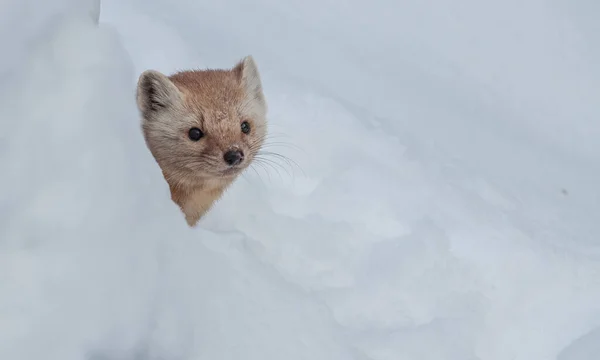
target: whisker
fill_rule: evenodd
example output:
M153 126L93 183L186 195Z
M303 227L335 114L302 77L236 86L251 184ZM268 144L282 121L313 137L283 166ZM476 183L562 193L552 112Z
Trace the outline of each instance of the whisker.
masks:
M289 169L282 164L266 157L261 156L260 159L266 164L278 171L277 169L280 169L284 171L289 177L294 178L293 171L289 171L293 169Z
M267 151L260 151L259 154L261 156L272 156L285 162L289 167L293 169L294 166L301 172L303 176L306 176L306 174L302 168L297 162L290 158L284 155L278 153ZM275 163L277 162L272 161Z
M264 182L261 176L255 168L251 165L246 169L250 169L254 172L261 182ZM246 176L247 175L247 171L243 171L241 174L243 175L246 180L250 182Z
M254 166L257 166L266 173L269 179L269 181L271 181L270 174L266 169L261 161L255 161L257 162L252 162L254 163L250 166L253 167L254 171L258 174L258 172L255 168L254 170ZM262 178L259 174L259 179L260 177L262 181Z
M292 160L285 156L277 153L265 151L262 151L258 154L268 156L273 156L284 161L285 163L291 167L293 163L296 167L300 168L298 164Z
M268 142L264 144L263 143L262 149L271 149L280 148L298 151L303 153L306 154L304 150L297 146L293 144L286 143L280 142Z
M260 164L264 166L268 166L276 172L280 178L281 179L283 179L280 172L279 171L275 165L279 165L275 163L266 159L258 159L257 164ZM289 173L288 174L289 176Z

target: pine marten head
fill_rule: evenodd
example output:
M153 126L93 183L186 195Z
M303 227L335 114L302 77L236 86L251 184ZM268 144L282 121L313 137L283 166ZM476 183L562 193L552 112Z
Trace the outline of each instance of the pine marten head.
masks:
M155 70L147 70L139 76L137 91L137 105L142 117L142 129L147 146L163 171L167 180L177 185L190 185L210 179L232 179L250 165L263 143L267 128L266 117L267 107L258 70L252 57L248 56L231 69L216 69L183 71L167 76Z

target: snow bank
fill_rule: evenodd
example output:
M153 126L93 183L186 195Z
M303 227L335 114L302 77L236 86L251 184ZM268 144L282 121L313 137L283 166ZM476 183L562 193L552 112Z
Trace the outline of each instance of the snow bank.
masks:
M149 66L168 72L181 67L223 66L250 52L257 58L267 91L273 135L269 149L294 160L299 166L275 159L285 169L258 169L239 182L203 224L205 228L247 233L249 251L282 274L289 281L307 289L328 305L336 321L344 328L350 343L369 359L421 358L426 359L547 359L557 355L569 343L599 325L598 240L598 154L594 135L600 130L593 96L597 89L595 62L569 21L583 10L571 7L567 11L541 3L498 2L487 9L474 1L463 1L459 6L416 2L315 2L231 1L221 4L186 1L170 2L106 1L103 20L118 27L138 72Z
M103 1L99 27L94 22L95 2L48 23L49 15L64 12L66 0L38 10L35 25L19 28L27 42L16 47L0 91L0 161L2 165L0 211L0 359L115 360L146 359L371 359L591 360L600 323L600 261L598 255L598 167L593 164L595 145L587 140L599 129L586 116L578 123L580 147L556 137L557 131L542 132L532 117L526 123L529 133L522 133L517 119L527 118L564 91L536 83L537 76L518 81L530 67L505 72L496 57L511 46L509 41L481 52L463 37L477 28L479 41L492 32L498 40L506 40L473 1L451 9L407 3L397 11L384 1L348 2L343 9L333 1L313 2L139 2ZM182 67L227 66L250 52L257 58L269 100L272 135L266 148L294 161L271 157L272 165L256 166L239 180L196 230L188 230L140 136L133 95L137 74L148 67L168 72ZM520 84L549 91L524 110L510 105L528 96L514 89ZM588 97L571 98L562 105L590 114L594 109ZM553 43L538 51L525 47L523 57L531 61L557 53ZM557 68L563 85L580 76L565 65ZM580 55L570 60L597 75L597 69L585 62L597 55ZM481 94L489 86L510 99L492 101ZM548 29L558 15L538 15ZM512 27L521 31L528 26L525 15ZM582 87L593 90L598 83L591 77ZM566 116L549 119L563 129ZM497 75L487 78L490 64L496 66ZM532 2L525 5L529 15L537 9ZM444 42L438 36L450 29Z
M131 64L114 31L106 26L96 27L92 18L77 14L67 16L35 41L26 57L32 59L19 68L19 76L3 89L12 95L2 100L2 134L11 134L3 142L1 157L3 166L2 195L0 270L0 359L79 359L188 358L257 359L286 357L292 359L346 359L350 358L325 307L290 285L252 258L244 255L244 235L232 233L219 235L203 230L189 231L181 222L181 216L170 200L159 172L146 150L140 135L133 101ZM212 243L225 247L211 250L205 245Z

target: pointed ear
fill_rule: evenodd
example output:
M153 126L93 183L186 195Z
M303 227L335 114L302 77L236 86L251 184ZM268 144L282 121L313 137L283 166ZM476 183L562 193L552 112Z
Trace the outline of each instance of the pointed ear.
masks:
M247 94L251 96L255 99L263 102L264 100L263 90L259 72L255 62L252 56L247 56L234 67L234 71L239 80L246 91Z
M138 80L137 91L136 95L138 108L143 115L147 116L177 104L182 100L182 94L172 81L166 75L154 70L145 70L140 76Z

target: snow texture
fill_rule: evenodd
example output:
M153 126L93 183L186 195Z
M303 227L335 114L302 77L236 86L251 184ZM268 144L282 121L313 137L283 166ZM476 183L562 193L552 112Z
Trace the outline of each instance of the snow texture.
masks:
M9 0L0 5L0 79L0 343L0 359L21 360L277 360L597 360L600 356L600 73L599 3L592 1L507 0L487 1L291 0L221 1L114 0L96 1L55 0L44 2ZM249 53L257 60L269 104L270 137L265 150L277 154L246 172L195 230L187 227L142 139L133 95L138 74L150 68L168 73L183 68L228 67Z

